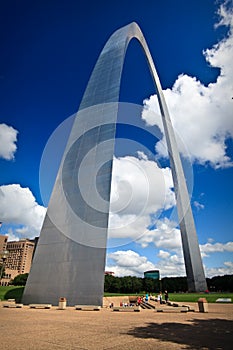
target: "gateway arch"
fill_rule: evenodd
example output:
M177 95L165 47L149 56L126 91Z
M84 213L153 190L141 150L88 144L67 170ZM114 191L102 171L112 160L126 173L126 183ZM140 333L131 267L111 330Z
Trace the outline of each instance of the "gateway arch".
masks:
M157 73L145 39L138 25L133 22L115 32L106 43L98 59L89 81L78 111L65 149L48 207L47 213L42 227L32 266L25 289L23 297L23 303L50 303L56 305L60 297L66 297L69 305L81 304L92 305L102 305L109 211L112 164L117 116L121 76L126 52L129 42L135 37L141 45L148 63L155 86L159 103L170 160L176 197L186 271L189 291L204 291L207 287L188 193L184 174L168 110Z

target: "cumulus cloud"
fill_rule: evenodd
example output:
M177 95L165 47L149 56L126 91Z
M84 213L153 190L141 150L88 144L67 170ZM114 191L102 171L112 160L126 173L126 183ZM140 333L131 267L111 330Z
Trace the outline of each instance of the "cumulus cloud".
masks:
M170 168L160 168L155 161L149 160L143 152L140 152L139 157L128 156L119 158L114 158L111 191L111 212L114 212L126 215L135 214L139 215L142 211L148 213L156 212L161 209L167 209L171 207L175 204L174 193L172 190L173 184Z
M171 172L169 168L159 168L156 162L148 159L144 153L140 152L138 157L129 156L118 158L114 158L112 179L111 194L110 216L109 225L109 237L126 238L136 239L147 231L147 227L151 224L151 214L154 218L158 217L162 210L172 208L175 204L175 198L173 190L173 184Z
M223 263L223 266L208 268L206 268L206 275L210 278L215 276L232 275L233 273L233 262L231 261L227 261Z
M185 276L186 274L183 255L181 249L180 251L179 249L177 253L171 253L167 251L160 250L157 256L161 259L157 262L157 267L161 272L162 277L168 277Z
M232 63L233 51L233 12L232 8L227 10L225 6L221 6L219 13L221 17L219 24L229 27L228 36L210 49L206 49L203 53L208 64L214 67L220 68L220 74L215 83L211 83L207 86L201 83L197 78L182 74L178 77L173 87L164 91L165 97L170 111L172 123L176 132L180 139L187 149L192 161L202 164L208 163L215 168L232 166L233 162L227 154L226 140L233 137L232 109L233 105L232 99L233 93L233 67ZM156 125L163 131L162 121L158 116L159 111L157 99L157 95L153 95L149 99L144 101L144 109L141 117L150 125ZM164 139L156 144L156 149L159 155L163 157L167 155ZM178 140L180 150L184 155L184 148Z
M8 232L9 236L16 237L25 237L32 238L39 234L43 221L46 212L46 208L40 205L36 202L35 198L29 188L23 188L18 184L14 184L10 185L4 185L0 187L0 216L2 221L6 224L17 225L14 232Z
M200 247L201 253L203 257L208 256L209 256L210 253L221 252L233 252L233 242L221 243L213 243L209 242L203 245L200 245Z
M170 253L166 251L162 250L160 250L158 254L158 258L159 257L162 259L166 259L170 257Z
M128 251L118 251L111 253L108 254L107 259L107 263L106 270L110 270L114 272L116 276L130 276L128 275L137 276L143 276L144 271L150 270L156 268L154 264L152 262L148 261L147 257L139 255L139 254L131 250L126 250Z
M139 254L134 251L130 250L119 250L115 252L107 254L107 261L106 270L113 271L116 276L127 276L131 275L134 276L143 277L143 273L148 270L158 269L160 271L161 277L169 277L186 276L185 266L184 262L183 253L181 249L177 249L175 253L168 250L160 249L155 257L157 258L156 263L152 262L145 256ZM232 261L227 261L223 263L223 266L218 266L209 268L204 266L206 277L210 278L217 275L224 275L233 273L233 265ZM211 252L212 254L216 251L221 251L220 248L221 244L218 242ZM232 251L230 246L226 245L225 249L228 251Z
M18 235L13 232L15 231L11 228L8 228L7 232L4 234L8 237L8 241L19 241L19 239L20 239Z
M16 144L18 131L14 129L14 128L3 123L4 124L0 124L0 158L2 158L8 160L14 159L14 155L16 151L17 147Z
M159 269L161 273L161 277L184 276L185 272L184 263L182 255L174 254L160 250L158 256L160 259L156 264L148 260L148 258L137 253L131 250L120 250L115 252L107 254L107 263L106 270L113 271L116 276L125 276L129 275L143 277L143 273L148 270Z
M137 240L137 243L141 244L141 246L145 248L146 247L150 244L153 243L156 248L161 248L168 249L173 251L177 251L181 249L181 236L180 231L177 227L177 225L175 222L171 221L167 218L162 218L164 219L160 219L155 222L155 227L154 229L146 230L142 236Z

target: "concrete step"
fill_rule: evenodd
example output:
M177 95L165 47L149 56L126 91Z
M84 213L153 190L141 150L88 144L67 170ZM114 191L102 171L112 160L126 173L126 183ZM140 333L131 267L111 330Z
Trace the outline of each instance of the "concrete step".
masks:
M23 304L16 303L12 302L6 302L8 303L3 303L3 307L10 308L22 308L23 306Z
M135 306L129 307L131 306L124 307L118 306L120 307L113 307L112 309L113 311L124 312L138 312L142 309L141 308L140 306Z
M101 308L101 306L91 305L75 305L75 309L77 310L84 311L99 311Z
M31 308L40 309L49 309L53 306L50 304L29 304L30 309Z
M159 308L155 310L155 312L159 312L172 313L187 312L189 311L188 307L165 307L163 308Z

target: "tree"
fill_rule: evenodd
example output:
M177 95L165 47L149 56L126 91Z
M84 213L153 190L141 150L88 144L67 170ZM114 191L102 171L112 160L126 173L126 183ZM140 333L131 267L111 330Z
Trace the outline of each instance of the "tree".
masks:
M132 276L116 277L109 275L105 275L105 292L116 293L141 293L139 292L157 293L161 290L162 292L166 290L170 292L187 292L188 290L187 277L166 277L161 280L149 278L144 278ZM233 292L233 275L226 275L224 276L216 276L211 279L207 278L208 287L210 291L224 291Z
M105 275L104 290L106 292L111 292L111 290L113 282L114 276L110 275Z
M11 283L12 284L16 286L21 286L25 285L28 277L28 273L24 273L26 274L21 274L15 277Z
M159 280L151 278L146 277L146 278L143 279L143 288L145 292L154 293L159 291L159 289L160 291Z
M167 290L170 292L185 292L188 290L187 279L186 277L166 277L162 279L162 288L163 290Z
M226 275L222 276L217 276L210 278L212 279L207 279L207 281L208 287L210 291L223 291L232 292L233 290L233 275Z
M140 293L143 289L143 280L142 278L134 277L136 276L132 277L132 291L135 293Z

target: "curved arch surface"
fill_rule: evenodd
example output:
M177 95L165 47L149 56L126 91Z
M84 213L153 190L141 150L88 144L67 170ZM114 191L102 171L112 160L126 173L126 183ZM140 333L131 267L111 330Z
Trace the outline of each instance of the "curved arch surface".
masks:
M146 57L156 89L167 142L175 189L188 284L190 291L202 291L206 289L205 278L187 188L173 129L159 79L149 50L143 35L138 25L133 22L115 32L106 43L98 59L89 81L74 122L58 173L40 236L31 270L23 297L23 303L57 303L59 297L63 296L68 299L69 305L82 304L102 305L106 248L108 225L112 164L117 116L121 76L126 52L129 43L134 37L138 40L142 47Z

